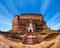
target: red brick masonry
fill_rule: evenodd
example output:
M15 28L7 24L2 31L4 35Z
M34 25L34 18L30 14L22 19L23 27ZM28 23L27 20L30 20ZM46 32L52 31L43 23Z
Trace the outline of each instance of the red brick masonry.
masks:
M47 28L46 23L44 20L42 15L40 14L24 14L20 15L21 16L17 15L15 16L13 21L12 24L12 28L13 32L28 32L28 26L30 22L31 19L32 21L32 23L34 27L34 32L39 32Z

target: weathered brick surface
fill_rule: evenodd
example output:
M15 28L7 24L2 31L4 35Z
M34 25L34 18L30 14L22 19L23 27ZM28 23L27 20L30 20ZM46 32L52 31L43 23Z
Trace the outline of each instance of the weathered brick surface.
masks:
M42 15L40 14L23 14L19 16L17 15L15 16L13 21L12 24L12 28L13 32L28 32L28 28L30 21L31 19L32 21L32 23L34 28L34 32L41 32L39 31L43 30L47 28L46 23L44 20Z

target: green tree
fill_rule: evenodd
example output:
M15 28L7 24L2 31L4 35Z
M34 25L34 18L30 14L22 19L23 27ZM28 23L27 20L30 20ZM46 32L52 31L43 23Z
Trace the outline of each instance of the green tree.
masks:
M1 29L0 31L1 33Z
M8 31L8 32L12 32L12 29L11 29L9 30Z
M60 32L60 28L59 30L56 31Z

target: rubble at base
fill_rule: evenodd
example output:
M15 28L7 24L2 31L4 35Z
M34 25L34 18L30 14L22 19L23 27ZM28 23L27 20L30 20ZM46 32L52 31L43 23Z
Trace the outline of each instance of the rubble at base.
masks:
M5 33L0 33L0 48L60 48L60 33L56 33L52 32L54 33L41 33L36 36L39 38L41 42L38 44L31 45L25 44L22 43L22 38L21 41L19 37L18 39L16 38L12 38L12 35L15 33L9 33L9 35ZM15 34L17 34L16 32ZM18 35L19 35L19 34L18 33ZM19 42L19 40L20 40L20 41Z

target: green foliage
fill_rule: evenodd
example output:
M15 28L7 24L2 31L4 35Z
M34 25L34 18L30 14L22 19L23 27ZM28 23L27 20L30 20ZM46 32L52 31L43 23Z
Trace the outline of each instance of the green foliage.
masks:
M11 29L9 30L8 31L8 32L12 32L12 29Z
M60 32L60 28L59 30L56 31Z
M0 32L2 32L1 29Z

